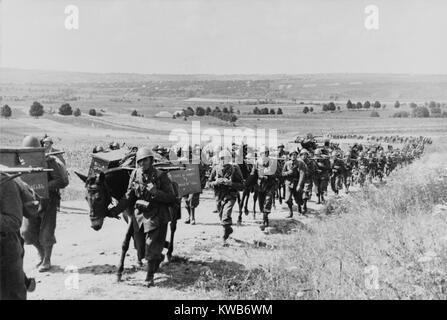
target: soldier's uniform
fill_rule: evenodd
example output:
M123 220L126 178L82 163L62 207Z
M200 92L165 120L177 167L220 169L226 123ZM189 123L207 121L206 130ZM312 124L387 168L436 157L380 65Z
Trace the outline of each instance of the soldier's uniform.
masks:
M343 185L343 179L345 172L345 168L343 160L340 158L338 152L334 151L332 157L333 155L333 159L331 161L331 166L332 172L330 180L331 182L331 188L335 194L338 194L341 189L342 189Z
M292 198L294 199L298 207L298 211L301 213L302 198L301 193L297 190L303 188L304 180L306 172L306 166L304 162L300 159L291 159L285 162L282 172L285 188L285 201L288 206L290 212L289 217L293 217L293 212L292 208L293 202ZM297 155L297 151L290 152L290 156Z
M37 207L34 200L36 199L32 191L27 184L18 178L9 181L7 176L0 175L0 240L0 300L25 300L27 296L26 277L23 270L23 259L24 253L23 240L20 234L20 228L23 217L31 218L37 215Z
M54 170L48 173L48 185L49 197L46 199L41 199L41 206L40 211L37 217L24 218L21 230L22 235L27 245L34 245L38 251L40 259L38 266L40 272L47 271L51 268L51 258L53 245L56 243L55 233L57 213L60 203L61 196L60 189L66 187L67 183L63 176L63 164L54 157L49 155L46 159L48 168ZM30 136L24 138L23 147L40 147L34 143L38 139Z
M223 241L225 242L233 231L232 228L232 218L231 216L233 207L237 199L239 191L243 189L243 180L241 172L238 166L230 163L231 155L229 151L221 151L218 157L224 160L224 163L220 163L213 167L209 180L209 185L214 188L217 195L217 206L219 209L219 214L224 231Z
M315 152L315 159L317 164L315 173L314 178L314 183L316 187L316 193L318 198L317 202L318 204L324 201L324 197L327 193L327 190L331 171L331 167L330 160L322 155L322 150L318 148Z
M344 161L344 167L345 169L343 177L343 182L346 189L346 193L350 192L349 191L349 188L351 184L352 177L352 173L355 166L355 158L352 158L352 156L351 152L348 152L346 159Z
M270 158L267 154L269 152L268 148L262 148L260 152L260 158L256 162L252 170L252 174L258 173L258 195L259 203L261 210L263 214L263 224L260 228L264 228L268 226L268 215L270 214L273 202L275 191L277 188L277 181L276 176L277 168L277 164L276 160Z
M135 169L132 173L129 182L128 188L124 196L115 207L111 209L111 216L116 216L127 208L133 208L134 215L139 228L143 227L146 238L146 248L145 252L148 263L148 271L146 280L152 285L154 274L158 269L159 265L164 259L162 253L165 243L168 223L171 219L172 212L169 207L178 202L171 182L166 172L161 172L153 166L146 170L141 167ZM152 151L148 148L141 148L137 153L137 163L141 160L150 157L154 157Z
M303 191L302 195L303 203L303 213L307 213L307 203L311 198L312 194L313 182L315 174L317 170L317 165L314 159L309 158L309 152L304 149L300 151L300 157L301 155L303 161L306 165L306 171L304 181Z

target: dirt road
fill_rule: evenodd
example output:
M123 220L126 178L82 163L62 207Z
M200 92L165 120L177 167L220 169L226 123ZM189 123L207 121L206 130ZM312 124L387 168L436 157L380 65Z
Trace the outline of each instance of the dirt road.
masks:
M37 261L37 251L31 246L26 246L25 269L28 275L36 277L37 283L37 290L29 295L29 299L213 299L224 298L222 288L211 280L215 274L230 278L236 275L247 274L251 269L268 265L270 260L269 253L280 243L287 240L287 233L295 229L303 228L314 220L316 211L320 206L310 202L310 214L306 217L300 217L293 219L285 219L288 210L277 203L276 208L271 215L271 233L267 234L260 230L261 214L257 214L257 219L253 220L252 214L243 217L244 221L242 226L234 226L234 232L229 241L230 247L222 247L222 231L217 214L213 213L214 205L211 192L207 190L202 196L196 217L197 225L188 225L184 223L186 211L182 212L182 218L179 222L176 237L173 263L163 264L155 279L156 287L150 288L145 287L145 267L137 267L136 252L133 248L129 250L122 282L117 283L115 275L126 225L123 220L107 219L101 231L91 230L87 212L87 205L85 201L63 201L58 217L56 237L58 242L55 246L52 260L53 268L49 273L38 273L34 267ZM233 214L233 224L237 221L237 210Z

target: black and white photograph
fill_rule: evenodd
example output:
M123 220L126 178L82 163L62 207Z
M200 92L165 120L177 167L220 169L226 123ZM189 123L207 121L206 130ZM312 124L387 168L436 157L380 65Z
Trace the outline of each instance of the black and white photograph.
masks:
M208 318L229 315L264 317L279 314L280 308L275 302L297 300L447 300L447 1L435 0L0 0L0 300L146 300L171 301L165 316Z

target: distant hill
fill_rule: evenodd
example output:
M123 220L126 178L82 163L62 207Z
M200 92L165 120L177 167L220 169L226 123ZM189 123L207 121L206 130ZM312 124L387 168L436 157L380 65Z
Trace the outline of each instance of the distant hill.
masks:
M0 84L64 84L115 83L118 88L120 83L154 83L166 82L163 87L166 92L171 92L173 88L178 91L194 91L194 97L220 95L237 98L264 98L268 97L303 100L327 100L344 101L348 99L362 101L367 100L392 101L398 100L405 101L426 101L433 100L447 102L447 75L374 74L313 74L291 75L284 74L266 75L208 75L204 74L184 75L153 74L117 73L96 73L57 71L27 70L10 68L0 68ZM203 85L207 81L212 81L213 83ZM258 81L258 83L250 83L250 81ZM201 92L195 89L201 87ZM216 86L221 88L214 90ZM213 87L209 91L207 87Z

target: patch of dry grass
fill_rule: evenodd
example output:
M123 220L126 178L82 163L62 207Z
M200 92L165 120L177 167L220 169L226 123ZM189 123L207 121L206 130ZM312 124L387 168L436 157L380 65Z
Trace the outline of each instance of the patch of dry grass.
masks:
M254 272L242 279L236 289L226 291L229 298L254 299L447 299L447 205L447 152L437 152L428 155L422 160L398 172L381 188L371 187L347 198L343 198L332 204L331 214L312 224L312 233L301 231L285 236L283 244L277 249L266 254L262 272ZM219 278L223 288L227 288L232 279Z

